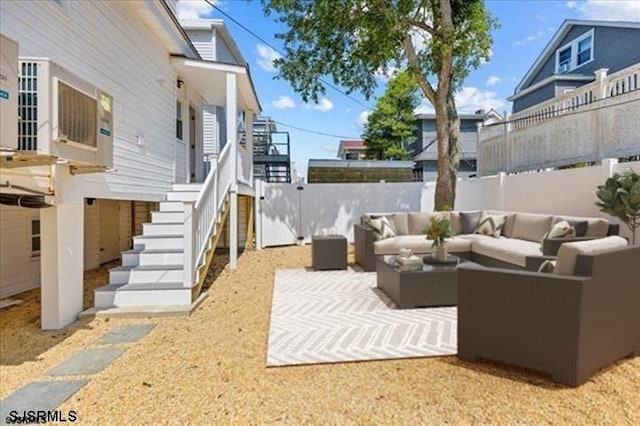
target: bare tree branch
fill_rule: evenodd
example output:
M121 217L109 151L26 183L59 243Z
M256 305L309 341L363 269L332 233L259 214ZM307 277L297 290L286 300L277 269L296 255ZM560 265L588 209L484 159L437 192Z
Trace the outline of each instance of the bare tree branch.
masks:
M425 77L420 71L419 61L412 41L410 35L406 35L402 41L403 46L410 67L413 71L416 77L418 84L429 101L434 105L435 105L436 94L434 89Z

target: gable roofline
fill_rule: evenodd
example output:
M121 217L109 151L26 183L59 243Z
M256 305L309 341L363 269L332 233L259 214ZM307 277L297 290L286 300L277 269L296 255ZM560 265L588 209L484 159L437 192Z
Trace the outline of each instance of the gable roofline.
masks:
M521 91L523 86L529 81L542 66L546 60L557 48L559 43L574 26L606 27L623 28L640 29L640 22L619 21L586 20L566 19L555 33L517 86L513 94L516 95Z
M193 20L181 20L180 23L185 30L213 30L217 37L219 34L226 45L227 45L237 62L241 65L248 65L248 63L242 54L235 41L231 35L227 27L222 19L197 19Z
M481 114L474 113L472 114L459 114L458 117L461 120L471 120L484 121L492 117L502 121L503 116L492 108L488 111L484 112ZM432 113L428 114L417 114L415 119L422 120L435 120L435 114Z

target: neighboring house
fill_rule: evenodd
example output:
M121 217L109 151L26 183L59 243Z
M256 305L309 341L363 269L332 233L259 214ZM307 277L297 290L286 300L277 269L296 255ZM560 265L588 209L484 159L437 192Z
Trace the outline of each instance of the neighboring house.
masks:
M577 88L595 80L595 70L606 69L609 75L640 62L640 22L593 21L579 20L566 20L557 31L517 86L513 96L507 99L513 102L512 112L517 113L550 99L570 92Z
M176 19L174 0L160 0L128 2L79 2L63 0L0 1L0 33L16 43L19 58L6 56L3 42L2 66L19 72L21 81L18 93L10 93L11 98L19 97L19 131L5 132L6 123L18 119L17 110L1 101L3 124L0 163L2 204L0 208L0 294L2 298L42 286L42 328L56 330L74 321L82 309L83 271L122 257L123 266L111 270L109 284L96 291L97 308L150 309L150 305L189 308L199 292L199 282L225 226L231 254L231 267L235 267L238 249L253 195L251 141L253 117L261 110L245 60L230 47L236 61L216 55L204 60ZM233 113L215 114L219 128L234 129L205 146L207 112L212 105ZM211 169L217 171L203 188L208 171L202 159L206 153L221 153ZM207 24L215 30L217 52L232 45L217 24ZM51 206L40 210L18 207L27 204ZM244 132L248 135L246 147L238 143ZM220 152L219 140L226 140L225 150Z
M307 183L349 183L378 182L382 180L389 182L413 182L413 161L360 160L320 159L310 159L308 163L307 179Z
M338 148L337 155L338 158L344 160L362 160L366 158L366 146L365 141L361 140L341 140Z
M437 136L435 120L435 114L421 114L416 116L418 123L418 130L417 139L410 147L415 163L416 175L422 174L422 181L434 181L437 176ZM480 110L473 114L459 114L460 121L459 152L460 165L459 172L459 177L468 177L476 174L477 130L478 124L491 124L502 120L502 116L493 110L487 112Z

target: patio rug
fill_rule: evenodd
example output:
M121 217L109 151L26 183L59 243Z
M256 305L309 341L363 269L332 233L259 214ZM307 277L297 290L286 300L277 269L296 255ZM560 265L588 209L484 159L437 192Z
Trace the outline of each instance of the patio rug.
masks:
M376 274L353 271L315 271L304 269L276 270L267 357L267 366L276 366L436 356L455 355L457 346L457 307L421 309L397 309L384 293L376 288Z

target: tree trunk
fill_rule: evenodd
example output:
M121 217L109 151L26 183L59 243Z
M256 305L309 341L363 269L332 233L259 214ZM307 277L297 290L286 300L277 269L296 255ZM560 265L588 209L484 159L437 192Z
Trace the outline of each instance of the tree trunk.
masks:
M451 193L451 200L450 205L452 210L454 209L455 205L457 181L460 162L459 159L459 141L460 123L454 100L453 93L450 92L447 97L447 107L449 142L449 149L448 153L449 157L449 164L450 176L449 174Z
M454 200L452 186L449 150L449 121L447 101L447 92L443 93L437 93L436 98L435 110L437 141L437 175L435 191L435 211L441 211L452 207Z

